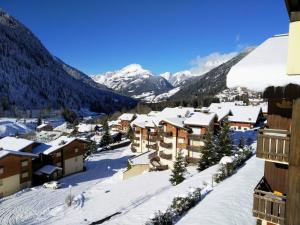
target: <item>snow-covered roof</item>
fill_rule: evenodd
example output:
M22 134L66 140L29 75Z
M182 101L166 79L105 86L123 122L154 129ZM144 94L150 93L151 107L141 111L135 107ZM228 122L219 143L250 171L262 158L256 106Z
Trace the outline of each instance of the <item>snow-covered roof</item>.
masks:
M259 106L237 106L232 109L232 111L233 115L228 117L228 121L235 122L241 122L254 124L256 123L258 118L261 111L261 107Z
M117 119L122 120L131 121L133 119L134 115L133 113L125 113L123 114Z
M50 175L51 174L57 170L62 170L62 168L60 167L55 166L51 165L46 165L36 171L35 174L39 175L44 174Z
M38 155L31 153L18 151L8 150L3 149L1 150L0 151L0 159L8 155L15 155L23 157L38 157Z
M68 124L66 122L58 126L53 129L55 131L59 131L70 134L71 133L75 130L72 128L68 128Z
M210 112L215 112L218 116L218 111L221 115L221 111L224 114L229 111L231 111L233 115L228 117L228 121L234 122L255 123L256 123L259 115L261 111L261 107L259 106L245 106L237 104L234 102L224 102L220 103L213 103L209 106Z
M166 118L161 121L161 122L165 122L180 128L184 128L184 124L185 126L184 121L187 119L184 117L176 117L172 118Z
M33 153L37 154L42 153L46 155L50 154L55 151L67 145L76 140L78 140L85 141L83 140L78 138L72 137L62 136L57 139L47 143L42 143L33 149Z
M34 143L35 142L26 139L13 137L5 137L1 139L0 140L0 148L8 150L16 151L20 151Z
M268 102L263 102L258 105L261 107L263 113L268 113Z
M225 156L223 157L222 157L219 163L220 164L224 165L228 164L233 163L233 158L229 156Z
M204 110L209 110L207 111L215 113L218 117L218 121L221 121L225 117L231 114L232 114L232 112L230 108L231 107L221 107L223 106L217 103L213 103L206 109Z
M81 133L85 132L89 132L95 130L96 125L97 126L101 126L103 125L99 125L91 124L82 123L78 125L77 126L78 132L82 132Z
M143 114L139 114L136 119L131 122L131 126L135 126L143 128L148 127L155 127L156 125L156 117L152 116L150 116Z
M128 160L130 163L130 164L134 165L149 164L150 160L150 155L154 153L155 151L153 150L149 150L151 151L148 151L139 155L133 157Z
M158 114L160 115L158 116L168 118L180 116L183 117L187 117L190 113L194 112L194 108L190 107L175 107L173 108L167 107L161 111L162 112Z
M36 127L37 129L41 129L47 126L51 126L52 125L45 123L43 123Z
M209 126L214 119L214 118L218 116L214 113L209 113L197 112L193 112L190 117L187 118L184 122L185 125L205 126Z
M114 120L112 121L108 121L108 126L110 127L115 125L119 125L119 121L118 120Z
M288 44L288 35L278 35L268 39L251 52L244 58L240 62L233 66L227 76L227 87L231 88L238 87L244 87L250 90L255 91L263 92L267 87L272 86L285 86L290 83L296 84L300 85L300 76L291 76L287 75L287 66Z

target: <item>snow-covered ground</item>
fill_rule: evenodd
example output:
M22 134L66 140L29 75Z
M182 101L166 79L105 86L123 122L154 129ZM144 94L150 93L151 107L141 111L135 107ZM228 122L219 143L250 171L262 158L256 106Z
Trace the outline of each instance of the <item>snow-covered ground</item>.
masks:
M121 172L131 154L128 146L111 151L95 154L87 163L88 171L61 179L64 184L63 188L54 191L37 187L3 199L0 205L0 224L60 224L64 225L71 224L90 224L116 213L120 213L102 224L124 225L145 224L149 217L158 210L164 210L170 205L173 198L179 195L185 195L191 187L203 187L205 183L211 185L212 177L219 166L214 166L200 173L193 167L188 168L188 178L182 183L176 186L172 186L169 181L170 171L146 173L123 181ZM263 174L263 163L254 156L234 175L218 185L193 209L183 218L178 222L181 224L205 224L231 225L236 224L254 224L254 220L251 215L253 189ZM78 203L68 208L65 203L65 199L69 191L68 185L72 185L71 191L76 197Z
M17 134L24 134L30 132L35 128L36 120L30 119L24 119L20 120L15 118L0 118L0 137L11 136Z
M60 181L63 185L61 189L53 190L36 187L19 192L13 195L0 200L0 224L44 224L55 219L54 216L61 213L62 214L66 211L65 200L69 192L68 186L72 184L71 193L76 196L83 194L87 202L92 201L83 192L89 193L90 188L97 187L97 183L106 182L106 183L113 182L114 179L118 181L122 180L121 172L117 171L126 167L130 153L128 147L124 147L113 151L96 154L86 162L87 171L69 176L62 179ZM64 217L62 216L60 222L63 224ZM105 189L100 190L96 189L100 192L104 193ZM72 208L71 210L77 211L77 210ZM103 184L103 188L105 188L105 184ZM79 220L77 224L81 224ZM83 202L82 206L85 207ZM49 222L50 225L53 222Z
M214 188L214 190L195 207L188 212L177 224L180 225L196 225L200 224L209 225L249 225L255 225L256 221L252 214L253 191L258 182L263 177L263 161L258 159L254 156L249 160L247 161L245 166L240 169L236 174L224 181Z

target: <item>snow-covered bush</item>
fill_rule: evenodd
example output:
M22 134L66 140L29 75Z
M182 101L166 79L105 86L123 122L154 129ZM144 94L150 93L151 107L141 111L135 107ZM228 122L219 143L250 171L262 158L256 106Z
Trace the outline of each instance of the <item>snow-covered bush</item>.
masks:
M157 212L152 216L151 217L149 221L145 223L147 224L145 225L171 225L173 224L172 220L172 216L170 212L166 211L166 212L159 211Z
M145 224L148 225L164 225L173 224L180 219L180 217L190 209L196 205L200 200L201 202L201 188L193 188L189 193L187 196L183 196L175 197L172 201L172 203L168 208L165 213L159 211Z
M247 147L242 148L244 149L239 149L236 153L234 157L232 162L222 163L222 161L221 159L220 166L220 167L218 171L214 176L214 181L218 183L224 180L228 177L230 176L240 167L251 157L253 153L251 148Z

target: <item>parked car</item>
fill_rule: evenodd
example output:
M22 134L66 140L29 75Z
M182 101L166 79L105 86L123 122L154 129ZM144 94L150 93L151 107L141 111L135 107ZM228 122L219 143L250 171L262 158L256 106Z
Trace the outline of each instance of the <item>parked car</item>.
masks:
M57 189L61 187L61 184L59 182L55 181L51 181L43 184L43 188L46 188Z

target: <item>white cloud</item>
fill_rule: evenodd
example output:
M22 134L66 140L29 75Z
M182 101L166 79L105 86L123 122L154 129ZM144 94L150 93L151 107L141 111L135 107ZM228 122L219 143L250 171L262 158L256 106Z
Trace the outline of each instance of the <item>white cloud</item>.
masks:
M236 56L238 53L239 52L234 52L222 54L218 52L214 52L216 53L211 53L210 55L202 57L203 56L197 56L196 58L191 61L192 68L190 70L193 75L201 75L222 64Z

